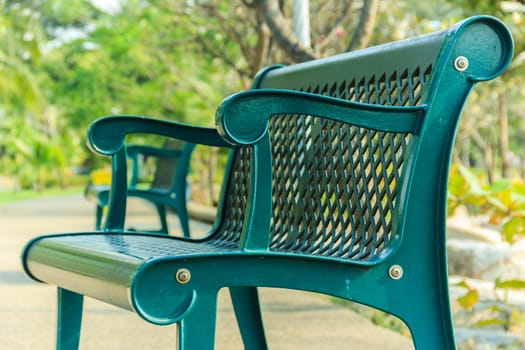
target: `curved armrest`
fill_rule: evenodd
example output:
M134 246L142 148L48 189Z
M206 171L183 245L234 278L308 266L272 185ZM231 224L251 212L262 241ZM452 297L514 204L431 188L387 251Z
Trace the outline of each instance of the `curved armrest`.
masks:
M105 155L111 155L116 153L123 147L125 139L127 135L136 133L153 134L180 139L181 140L204 145L222 147L230 147L219 135L215 129L193 126L181 123L142 116L126 115L115 115L100 118L94 121L90 126L88 132L88 138L89 144L95 152Z
M105 231L120 231L124 229L126 206L126 199L128 189L127 178L127 155L125 141L127 135L136 133L147 134L154 134L162 136L176 138L188 142L192 147L197 144L221 147L231 147L231 145L224 141L215 129L199 127L163 120L140 116L125 115L103 117L94 121L88 131L88 139L89 145L93 151L103 155L112 156L112 171L111 190L109 195L108 204L109 209L105 226Z
M385 131L417 133L421 119L426 110L426 106L406 107L395 107L358 103L315 94L289 90L271 89L259 89L235 94L225 99L217 111L216 116L216 124L220 134L230 143L240 145L249 145L258 142L267 132L269 118L274 115L291 114L300 114L318 116L367 128Z

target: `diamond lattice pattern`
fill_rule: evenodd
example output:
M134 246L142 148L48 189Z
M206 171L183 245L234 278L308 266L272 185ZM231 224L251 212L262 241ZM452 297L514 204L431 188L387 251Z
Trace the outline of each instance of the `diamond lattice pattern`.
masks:
M393 219L397 201L398 188L402 183L402 171L406 152L412 138L410 134L382 132L354 126L348 123L330 121L317 116L293 114L273 117L270 122L270 132L273 162L272 166L273 206L270 249L274 251L316 255L361 261L374 259L388 246L395 230ZM364 103L399 106L418 105L422 98L422 89L432 71L430 66L425 68L361 78L304 87L303 91ZM239 240L247 194L247 184L249 173L249 150L243 149L237 152L227 197L222 232L218 237L219 244L234 245Z

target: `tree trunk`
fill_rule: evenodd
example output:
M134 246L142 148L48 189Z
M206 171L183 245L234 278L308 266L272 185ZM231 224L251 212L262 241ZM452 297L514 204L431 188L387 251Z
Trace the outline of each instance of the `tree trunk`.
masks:
M471 137L472 141L482 150L483 156L483 161L487 176L488 182L493 184L494 178L494 166L491 137L490 134L488 137L484 138L479 134L477 130L473 130Z
M503 177L510 177L512 172L511 165L511 153L509 147L508 117L508 114L505 89L501 89L498 94L498 117L500 130L500 150L502 161L501 169Z
M492 148L487 146L484 150L484 161L486 165L487 179L489 183L490 184L491 184L495 181L494 176L494 164Z
M378 9L379 0L364 0L363 9L362 7L360 18L356 30L348 48L347 51L351 51L364 48L368 45L375 26L376 18L377 13Z
M252 70L254 74L261 70L266 64L266 60L268 56L270 48L270 43L271 33L268 27L262 18L258 14L257 23L258 40L255 53L255 59L252 63Z
M209 151L208 168L208 178L207 176L208 184L208 191L209 198L213 206L217 208L218 200L215 193L214 188L215 169L217 169L218 165L218 149L215 147L210 147Z

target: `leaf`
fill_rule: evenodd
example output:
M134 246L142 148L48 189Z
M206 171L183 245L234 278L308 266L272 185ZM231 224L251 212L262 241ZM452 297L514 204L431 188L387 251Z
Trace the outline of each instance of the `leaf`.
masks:
M512 180L512 184L513 190L514 192L523 195L525 195L525 184L524 184L522 179L516 178Z
M469 289L472 289L472 287L468 284L466 280L463 280L455 284L455 286L461 287Z
M475 326L480 327L485 327L497 325L507 325L508 323L508 321L504 319L498 318L491 318L489 319L481 320L475 323Z
M489 197L488 196L487 201L493 208L491 209L496 210L498 210L505 213L508 211L508 207L500 200L496 197Z
M525 217L518 217L514 216L509 219L503 226L501 232L503 239L508 242L513 242L517 236L521 236L525 235Z
M477 207L482 207L486 202L486 197L485 193L471 192L470 192L466 194L466 195L463 199L464 204L469 204L474 206Z
M453 165L450 173L448 187L448 192L455 200L459 200L468 190L468 186L465 180L459 171L457 165Z
M500 312L504 311L501 306L500 306L496 304L495 304L491 306L490 306L489 310L493 312Z
M461 307L467 310L471 310L475 304L479 301L479 292L475 289L471 288L473 289L469 289L467 293L457 299L458 302Z
M495 288L504 289L515 289L513 290L525 289L525 280L514 279L502 281L498 279L498 280L495 281Z
M517 210L525 208L525 195L520 193L515 192L513 188L511 195L512 201L512 205L511 207L513 210Z
M510 179L503 179L499 180L490 185L489 190L490 193L497 193L501 192L510 188L512 183Z
M499 225L505 219L506 215L502 213L498 212L494 212L490 217L488 221L490 225Z
M511 208L513 206L514 200L512 193L512 190L508 189L498 193L497 196L497 197L507 208Z
M463 177L470 188L470 192L477 193L484 193L483 187L480 180L479 179L474 173L472 170L466 167L459 165L458 169L460 173Z

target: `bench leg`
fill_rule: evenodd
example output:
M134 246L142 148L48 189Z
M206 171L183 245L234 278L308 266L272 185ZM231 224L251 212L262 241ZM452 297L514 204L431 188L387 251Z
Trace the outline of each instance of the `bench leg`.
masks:
M264 329L257 289L256 287L230 287L230 293L234 309L241 334L244 343L245 349L267 350L267 346Z
M448 305L442 305L434 299L429 298L428 303L424 305L420 304L416 306L412 305L417 311L418 315L412 313L409 317L405 319L411 332L414 345L416 350L455 350L456 348L453 326L449 313L444 310L448 310Z
M455 350L456 348L453 323L448 292L448 280L446 270L442 264L437 264L442 268L436 268L429 273L426 281L422 279L406 285L406 287L396 293L396 301L391 303L390 307L393 314L401 318L406 324L411 332L414 345L416 350Z
M182 204L178 206L177 211L177 215L178 215L183 234L183 237L188 238L190 238L190 232L188 214L187 209L184 202Z
M95 222L95 228L96 230L100 230L102 227L102 221L104 209L104 207L98 204L96 205Z
M155 204L159 216L161 227L160 232L168 234L168 226L166 216L166 209L165 205L161 204Z
M69 350L78 349L79 345L82 315L83 303L83 296L79 294L58 287L57 324L57 350Z
M213 350L215 343L215 333L217 309L217 295L198 295L187 315L178 323L178 350Z

